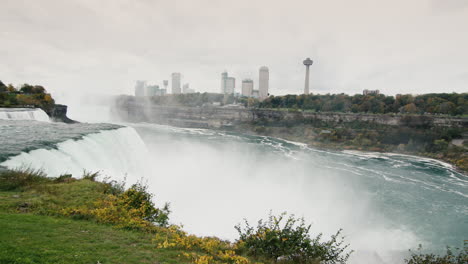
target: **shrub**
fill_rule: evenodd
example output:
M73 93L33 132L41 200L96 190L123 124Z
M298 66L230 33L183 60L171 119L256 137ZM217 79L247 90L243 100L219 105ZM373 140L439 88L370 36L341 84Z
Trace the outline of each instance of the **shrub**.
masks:
M0 190L7 191L19 190L23 190L42 184L51 182L54 180L51 178L47 178L45 174L40 170L36 170L28 168L24 168L20 169L10 170L0 173Z
M411 259L405 259L405 263L410 264L464 264L468 263L468 247L463 250L457 248L454 250L459 252L457 254L453 252L455 251L448 247L447 246L447 251L445 255L425 254L421 253L422 249L421 244L418 249L418 253L411 252Z
M147 187L139 183L133 185L126 191L117 195L109 194L106 199L101 200L96 203L96 209L92 210L90 213L96 217L99 222L115 224L119 227L129 229L141 229L151 231L154 224L161 226L167 226L168 224L170 210L168 203L162 208L157 208L152 201L153 196L147 192Z
M310 237L309 233L311 225L306 225L303 218L295 218L294 215L288 215L284 212L278 216L273 216L271 212L267 221L259 220L256 228L252 227L246 219L244 228L240 224L235 227L240 235L240 238L237 243L239 253L244 253L260 260L265 260L275 262L279 260L295 263L345 263L352 252L345 252L349 245L344 245L343 237L340 237L341 230L331 237L331 241L321 242L322 234L314 238Z
M95 172L93 173L85 171L84 170L82 178L85 179L93 181L97 181L96 180L99 175L99 172Z
M75 181L77 180L71 176L73 175L69 174L64 174L54 179L54 182L59 183L63 183Z
M182 253L182 255L193 263L202 264L219 263L245 264L250 263L248 259L235 253L236 246L227 241L225 241L215 237L198 237L194 235L189 235L178 226L173 225L167 228L159 230L154 240L157 244L159 248L167 248L178 249L186 251L195 251L188 253Z

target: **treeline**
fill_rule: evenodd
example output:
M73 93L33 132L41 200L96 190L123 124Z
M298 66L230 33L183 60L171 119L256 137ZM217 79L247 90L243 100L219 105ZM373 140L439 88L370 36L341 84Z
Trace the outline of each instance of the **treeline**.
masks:
M316 94L306 95L295 95L271 96L262 101L253 98L243 97L236 97L233 95L226 95L215 93L194 93L190 94L183 94L148 97L144 99L154 104L158 105L177 106L200 107L206 105L217 104L224 105L236 103L247 107L260 108L287 109L302 110L320 112L349 112L353 113L396 114L439 114L455 116L468 115L468 93L437 93L418 95L414 96L409 94L393 96L387 96L382 94L374 95L362 95L332 94L320 95ZM128 96L123 100L126 101L138 100L134 97Z
M440 114L456 116L457 115L468 115L468 93L441 93L437 94L433 93L414 96L409 94L393 96L387 96L382 94L376 95L358 95L335 94L318 95L314 94L308 95L297 95L271 96L260 102L255 102L255 106L262 108L283 108L309 110L319 112L344 112L385 114L390 113L415 114Z
M6 85L0 80L0 107L6 107L29 106L38 107L48 112L48 110L52 109L55 104L55 102L50 93L47 93L46 89L42 86L38 85L34 85L24 84L17 88L12 85L13 84Z
M177 94L170 94L162 96L144 97L138 97L122 95L117 98L117 102L123 104L130 102L140 101L144 101L149 102L156 105L167 106L176 106L199 107L216 104L222 105L235 103L238 99L232 95L225 95L217 93L204 93Z

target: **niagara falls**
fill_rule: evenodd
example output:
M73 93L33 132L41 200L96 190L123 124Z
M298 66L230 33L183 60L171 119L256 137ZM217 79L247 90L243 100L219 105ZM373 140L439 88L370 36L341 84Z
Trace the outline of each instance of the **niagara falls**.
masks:
M264 0L215 1L209 0L120 0L116 1L68 0L16 1L0 0L0 264L318 264L468 264L468 41L468 2L463 0L324 1L314 0L270 1Z

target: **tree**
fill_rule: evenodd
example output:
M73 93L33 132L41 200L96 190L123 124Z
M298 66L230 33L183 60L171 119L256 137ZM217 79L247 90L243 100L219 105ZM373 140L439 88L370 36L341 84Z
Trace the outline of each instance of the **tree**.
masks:
M0 92L6 92L7 91L7 87L0 79Z
M244 228L240 224L235 227L239 233L240 237L237 243L238 251L259 259L267 260L275 262L280 258L291 261L294 263L322 263L326 264L345 263L353 251L346 252L348 245L344 244L343 237L340 237L341 229L328 241L322 242L322 233L311 239L309 232L312 225L306 225L303 218L295 218L293 214L288 216L285 212L276 217L270 213L269 218L265 221L259 220L256 228L252 227L246 219Z
M413 103L408 103L410 104L406 104L401 110L402 111L400 112L407 113L415 114L420 112L419 108Z

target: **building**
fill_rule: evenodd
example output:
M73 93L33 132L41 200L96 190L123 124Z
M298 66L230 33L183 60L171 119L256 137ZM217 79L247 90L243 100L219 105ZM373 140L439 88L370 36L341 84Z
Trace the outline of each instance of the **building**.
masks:
M259 99L262 100L263 100L268 97L269 93L268 94L269 86L269 69L265 66L264 66L259 69Z
M251 97L253 92L253 80L249 79L244 79L242 82L242 90L241 92L242 96Z
M181 92L181 74L179 73L172 73L172 94L180 94Z
M145 96L146 82L147 81L143 81L139 80L136 82L135 89L135 96L137 97L141 97Z
M253 90L252 93L252 97L258 99L259 97L259 90Z
M305 83L304 90L304 94L309 94L309 83L310 67L313 63L313 61L309 58L305 58L307 59L303 61L303 63L306 67Z
M226 79L225 94L234 94L235 90L235 78L233 77L229 77Z
M221 93L224 94L234 94L235 92L235 78L231 77L229 77L227 72L223 72L221 75Z
M187 83L183 85L183 92L184 94L195 93L194 89L190 89L189 84L190 83Z
M363 95L379 95L380 93L380 91L378 90L370 90L367 89L363 90Z
M221 75L221 86L220 93L223 94L225 93L226 81L228 77L228 73L227 72L223 72Z
M160 95L160 90L158 85L148 85L146 88L146 96L155 96Z

